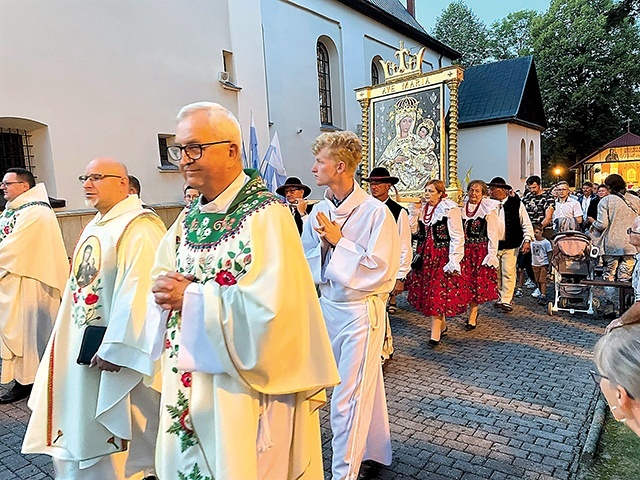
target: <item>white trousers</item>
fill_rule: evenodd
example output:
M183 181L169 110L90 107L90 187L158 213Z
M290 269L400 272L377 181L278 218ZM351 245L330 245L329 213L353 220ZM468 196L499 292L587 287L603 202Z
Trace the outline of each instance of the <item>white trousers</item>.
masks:
M331 302L321 297L320 300L341 379L341 383L334 388L331 401L330 421L333 434L332 445L332 479L337 480L353 480L357 478L362 460L369 459L388 466L391 462L391 448L388 416L380 358L385 331L385 298L373 296L364 301L343 303Z
M140 383L130 393L132 417L132 438L130 442L128 451L113 454L94 460L82 461L64 460L52 457L56 480L138 480L150 475L155 475L154 460L154 453L158 429L160 402L160 393Z
M498 250L498 255L499 265L497 278L498 282L499 297L498 302L503 303L510 304L513 298L517 276L517 259L519 248L515 248L513 249L506 249Z

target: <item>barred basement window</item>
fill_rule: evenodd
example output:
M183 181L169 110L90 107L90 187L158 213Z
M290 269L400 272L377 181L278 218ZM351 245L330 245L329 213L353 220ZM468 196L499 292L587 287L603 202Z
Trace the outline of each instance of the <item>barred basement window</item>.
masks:
M26 131L13 129L0 128L0 178L3 177L7 169L16 167L25 168L33 172L32 157L30 150L32 146L29 142L30 135L28 135Z

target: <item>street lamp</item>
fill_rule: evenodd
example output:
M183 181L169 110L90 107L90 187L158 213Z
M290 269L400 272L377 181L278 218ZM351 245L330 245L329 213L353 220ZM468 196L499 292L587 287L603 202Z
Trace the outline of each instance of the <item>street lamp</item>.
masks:
M562 169L559 167L555 167L553 171L555 175L556 179L556 183L558 183L559 179L559 175L562 173Z

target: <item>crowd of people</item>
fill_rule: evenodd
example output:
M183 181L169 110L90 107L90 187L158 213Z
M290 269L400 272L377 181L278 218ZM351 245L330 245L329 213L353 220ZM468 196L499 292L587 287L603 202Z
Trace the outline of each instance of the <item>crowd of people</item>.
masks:
M183 107L177 117L175 144L168 147L168 157L178 165L186 181L183 191L187 205L168 231L155 212L140 200L140 184L117 159L102 157L92 160L79 178L87 205L98 211L80 235L69 266L62 237L44 188L27 169L9 169L0 184L7 206L0 216L0 348L3 383L14 382L0 404L27 398L32 412L21 451L51 455L57 479L324 479L319 413L331 386L332 478L356 480L364 460L388 466L393 458L382 366L394 356L390 318L397 310L396 297L406 289L408 302L431 320L429 345L437 349L451 316L464 315L468 331L479 327L479 305L489 302L509 314L527 276L541 302L545 302L552 233L585 228L601 248L605 278L634 281L637 303L608 327L611 332L596 347L597 378L616 415L640 434L638 398L639 333L640 307L640 268L633 257L640 251L640 200L627 192L621 176L610 175L603 186L584 185L580 197L574 199L564 181L545 192L538 176L527 178L527 193L520 198L503 177L470 181L462 206L448 197L443 180L429 179L421 202L404 207L389 195L399 180L383 167L375 167L363 181L369 184L371 196L354 179L362 157L362 144L353 132L323 133L312 145L314 160L311 170L318 186L325 187L323 200L313 206L306 200L312 189L293 176L276 190L284 200L269 192L255 170L242 170L240 126L233 115L217 103L201 102Z

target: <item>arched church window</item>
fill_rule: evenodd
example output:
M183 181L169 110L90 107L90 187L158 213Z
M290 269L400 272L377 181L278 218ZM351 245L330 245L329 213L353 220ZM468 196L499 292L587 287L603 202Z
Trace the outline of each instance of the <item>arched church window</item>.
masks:
M328 50L322 42L317 42L317 61L318 83L319 96L320 116L321 124L326 125L333 125L331 94L330 61Z

